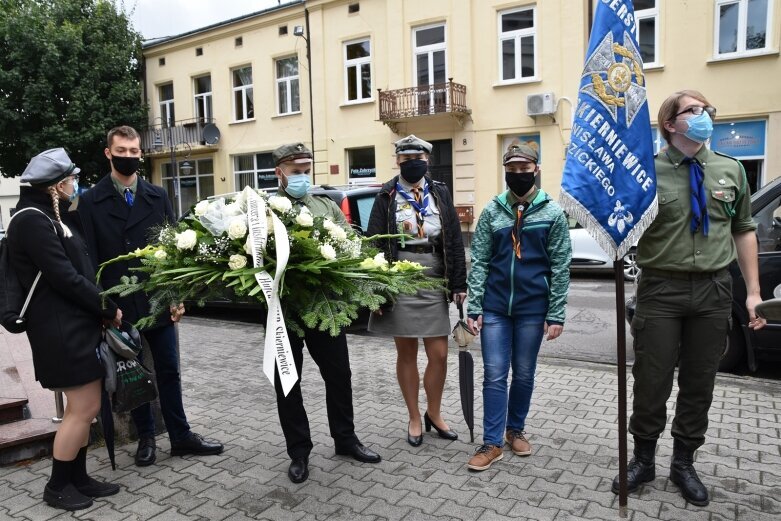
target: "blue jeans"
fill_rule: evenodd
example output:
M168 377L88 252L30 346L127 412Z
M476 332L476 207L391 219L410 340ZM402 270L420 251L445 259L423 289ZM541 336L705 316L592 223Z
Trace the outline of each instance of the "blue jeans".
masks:
M484 444L502 446L506 429L524 429L533 391L537 358L541 343L544 329L544 321L538 318L514 317L487 312L483 316L481 339L484 368L483 395L484 417ZM513 374L508 396L507 381L511 364Z
M141 332L149 345L152 356L162 416L171 441L176 442L181 441L189 435L190 428L186 418L183 406L178 353L176 347L176 332L175 327L172 323L163 327L156 328ZM147 403L131 411L131 415L136 426L139 437L155 437L155 423L151 405Z

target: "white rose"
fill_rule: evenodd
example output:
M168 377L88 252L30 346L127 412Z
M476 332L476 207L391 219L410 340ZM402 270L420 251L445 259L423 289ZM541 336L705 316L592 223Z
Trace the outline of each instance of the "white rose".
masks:
M379 252L373 259L374 263L379 267L387 267L388 263L388 261L386 260L383 252Z
M296 223L303 227L310 227L314 225L313 217L310 211L306 207L302 207L300 212L296 218Z
M247 233L247 225L244 218L235 218L230 221L227 232L230 239L240 239L244 237Z
M336 252L334 248L329 244L323 244L319 249L321 256L327 260L332 260L336 258Z
M329 230L329 234L335 239L339 241L341 241L346 240L347 236L347 235L346 231L342 228L338 226L335 227Z
M188 230L176 234L176 244L178 249L181 250L191 249L195 247L197 243L197 236L195 230Z
M275 210L282 213L290 211L292 208L292 204L289 199L285 197L277 196L273 196L269 198L269 205Z
M336 226L338 225L333 224L335 223L329 219L325 218L323 222L323 226L325 229L330 231L338 227Z
M235 254L230 256L229 260L228 265L231 270L237 270L243 268L247 265L247 258L243 255Z
M167 252L166 254L165 250L159 249L154 254L155 259L160 260L164 260L167 256Z
M195 206L194 211L195 215L199 217L203 215L207 212L209 205L210 204L208 200L202 200Z

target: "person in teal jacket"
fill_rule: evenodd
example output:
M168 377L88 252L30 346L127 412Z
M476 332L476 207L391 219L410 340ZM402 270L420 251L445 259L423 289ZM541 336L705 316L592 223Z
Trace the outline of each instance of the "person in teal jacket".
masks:
M531 400L538 352L544 335L551 341L563 332L569 277L571 247L567 221L562 208L534 183L539 171L537 150L514 141L504 155L505 181L510 189L495 197L481 213L471 246L471 268L468 278L468 323L474 333L480 333L484 366L483 398L484 404L484 441L468 462L468 468L477 471L487 470L494 461L502 459L504 441L508 443L514 454L525 457L531 454L531 448L524 431ZM508 397L507 380L511 366L513 374Z

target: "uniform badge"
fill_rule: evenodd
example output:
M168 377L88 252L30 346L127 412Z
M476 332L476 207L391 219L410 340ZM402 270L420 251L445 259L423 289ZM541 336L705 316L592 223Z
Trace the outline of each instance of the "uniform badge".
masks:
M727 182L723 179L719 179L718 182L721 185L725 185L726 183Z

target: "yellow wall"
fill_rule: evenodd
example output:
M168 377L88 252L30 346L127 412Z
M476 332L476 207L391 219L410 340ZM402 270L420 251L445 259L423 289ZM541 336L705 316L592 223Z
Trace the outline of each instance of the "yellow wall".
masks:
M426 140L453 139L454 197L456 204L475 204L476 215L491 197L503 189L503 170L500 164L504 136L539 133L541 142L542 187L558 198L564 155L587 42L588 0L387 0L316 0L307 2L310 16L314 118L315 183L343 184L348 181L347 149L374 145L378 180L384 181L396 174L392 142L412 132ZM193 157L214 157L216 194L234 190L232 155L269 151L286 142L310 142L309 87L305 41L293 35L293 26L304 25L303 5L299 4L146 48L147 86L153 118L159 115L156 86L174 80L177 120L193 117L193 77L208 72L212 77L214 115L222 134L218 149L196 148ZM701 90L718 109L718 120L767 119L767 140L763 184L781 174L781 147L772 145L781 138L781 65L778 52L781 35L781 0L774 1L770 52L760 57L713 61L714 3L710 0L689 1L657 0L659 15L658 67L646 71L649 105L653 124L661 101L676 89L693 88ZM446 22L448 77L466 86L471 118L462 126L450 117L428 116L399 123L396 134L379 121L378 89L399 89L413 86L412 29L423 24ZM512 85L499 85L497 11L534 4L537 9L537 79ZM372 101L345 105L343 43L361 37L372 39ZM298 55L300 72L301 114L276 117L274 58ZM252 122L232 123L230 68L252 64L256 117ZM552 91L560 102L555 118L526 116L526 95ZM155 181L159 182L159 164L169 157L163 152L155 157ZM359 13L348 13L348 3L360 3ZM279 25L288 25L288 35L278 36ZM234 37L243 36L243 47L234 48ZM195 57L194 47L203 47L203 56ZM166 66L158 67L158 57L166 57ZM332 164L339 168L337 176L330 173Z

